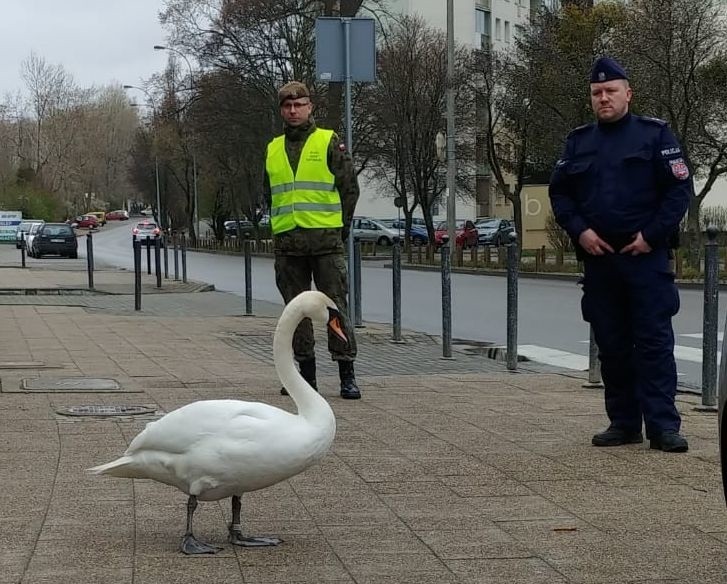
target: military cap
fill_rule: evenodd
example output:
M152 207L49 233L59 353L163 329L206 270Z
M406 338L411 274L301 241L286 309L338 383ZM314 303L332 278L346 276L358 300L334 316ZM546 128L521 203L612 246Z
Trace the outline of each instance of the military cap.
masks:
M298 81L291 81L280 88L278 93L279 103L281 105L288 99L297 99L305 97L310 97L310 94L306 85Z
M624 68L616 61L608 57L600 57L594 62L591 73L590 80L591 83L600 83L613 80L621 79L628 80L627 74Z

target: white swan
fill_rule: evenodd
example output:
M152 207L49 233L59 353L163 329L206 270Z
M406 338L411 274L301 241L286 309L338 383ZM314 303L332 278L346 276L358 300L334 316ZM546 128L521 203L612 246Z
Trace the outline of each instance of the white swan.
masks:
M112 462L89 469L93 473L119 477L152 479L175 487L189 495L187 510L187 530L180 549L187 554L214 553L221 549L197 540L192 533L192 518L198 500L211 501L232 497L232 521L229 527L231 544L246 546L276 545L281 541L274 538L243 537L240 524L241 494L264 488L296 475L323 457L333 442L336 427L334 414L325 399L306 382L294 365L292 341L295 328L306 316L317 323L324 323L347 343L337 307L325 294L309 290L297 296L285 307L276 329L273 344L274 363L278 376L297 406L297 415L263 403L232 400L214 400L194 402L169 413L157 421L150 423L132 442L122 457Z

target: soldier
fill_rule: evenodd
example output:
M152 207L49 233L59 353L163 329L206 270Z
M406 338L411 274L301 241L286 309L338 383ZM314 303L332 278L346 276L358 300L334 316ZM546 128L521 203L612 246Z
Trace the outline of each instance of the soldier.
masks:
M329 334L328 347L333 360L338 362L340 381L340 396L345 399L359 399L361 395L354 375L354 362L357 352L353 328L348 318L347 305L348 276L343 251L359 194L357 179L350 154L333 131L318 128L312 115L313 107L308 89L303 83L293 81L283 86L278 94L281 115L284 120L284 134L272 140L267 147L264 190L269 209L274 242L276 282L286 304L302 291L311 289L311 277L318 290L328 295L340 308L348 344L344 343L333 334ZM310 320L306 320L297 328L292 347L302 375L317 390L313 331ZM280 393L288 395L283 387Z
M674 452L687 452L688 442L679 434L681 419L674 403L677 383L672 318L679 309L679 296L669 264L670 244L687 209L693 186L688 165L679 143L664 121L630 114L629 109L632 93L626 73L616 61L603 57L594 62L590 80L591 104L598 121L575 129L568 135L563 156L557 163L551 179L549 195L556 220L570 235L584 264L583 318L592 325L598 347L605 390L605 408L611 424L607 430L592 437L594 446L613 446L643 442L642 419L652 449Z

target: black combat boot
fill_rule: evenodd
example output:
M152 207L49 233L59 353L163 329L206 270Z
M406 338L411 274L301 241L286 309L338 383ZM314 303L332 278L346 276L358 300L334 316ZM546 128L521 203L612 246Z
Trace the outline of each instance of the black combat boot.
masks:
M643 434L639 431L635 432L622 429L611 425L608 429L593 436L592 443L595 446L604 447L617 446L629 444L637 444L643 442Z
M650 448L661 450L665 452L683 453L688 451L688 443L686 439L677 432L663 432L659 437L650 437Z
M314 390L318 391L316 377L316 364L315 359L310 359L299 362L299 370L302 376ZM289 395L285 387L282 387L280 391L281 395Z
M338 361L340 382L341 382L341 387L340 394L343 399L361 399L361 393L356 383L354 369L353 361Z

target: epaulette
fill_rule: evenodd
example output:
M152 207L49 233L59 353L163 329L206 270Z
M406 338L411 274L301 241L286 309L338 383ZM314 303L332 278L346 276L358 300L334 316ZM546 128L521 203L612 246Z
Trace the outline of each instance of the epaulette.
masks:
M637 119L647 122L655 124L661 126L666 126L667 122L664 120L657 118L646 116L637 116L636 115Z
M594 125L593 123L589 123L575 128L569 132L568 137L572 136L585 130L593 127Z

